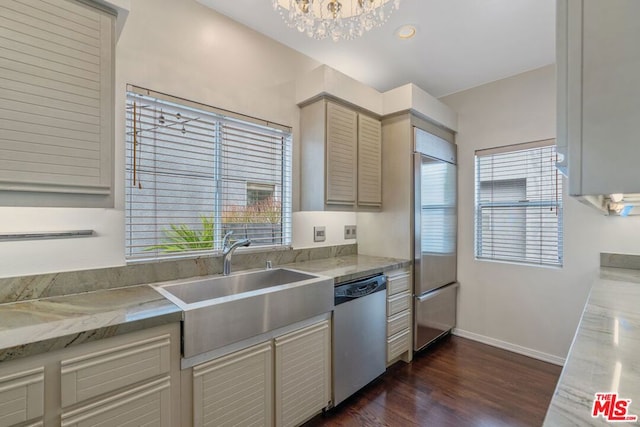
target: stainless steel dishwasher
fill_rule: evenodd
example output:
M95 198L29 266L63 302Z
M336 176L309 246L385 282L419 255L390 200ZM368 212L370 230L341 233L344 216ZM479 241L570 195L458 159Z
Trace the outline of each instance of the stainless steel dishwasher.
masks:
M386 294L385 290L387 281L383 274L340 284L335 287L335 305L333 319L333 406L337 405L386 371Z

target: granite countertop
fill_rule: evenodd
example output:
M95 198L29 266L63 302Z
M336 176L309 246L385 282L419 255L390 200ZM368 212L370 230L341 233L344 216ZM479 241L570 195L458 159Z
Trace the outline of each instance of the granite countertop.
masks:
M544 426L597 426L610 424L601 416L595 418L591 416L595 394L618 392L618 399L632 399L628 409L629 415L638 415L640 421L640 269L601 268L600 277L594 283L567 359L545 419ZM640 422L618 422L617 425L639 425Z
M0 304L0 362L68 347L70 346L182 320L182 310L147 285L136 285L67 295ZM333 277L336 283L408 266L411 261L360 255L348 255L336 257L285 264L279 266Z
M299 262L278 266L281 267L294 269L310 273L333 277L336 283L348 281L359 278L407 267L411 265L411 261L401 259L362 255L356 254L339 257L313 260Z
M164 324L182 321L182 311L176 306L146 284L91 292L4 304L0 304L0 362L68 347L74 345Z

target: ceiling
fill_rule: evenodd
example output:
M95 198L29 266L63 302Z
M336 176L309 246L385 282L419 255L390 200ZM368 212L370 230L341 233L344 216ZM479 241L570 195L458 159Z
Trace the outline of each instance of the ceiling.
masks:
M414 83L434 96L439 97L544 66L555 62L555 0L402 0L399 7L384 26L376 28L358 39L347 41L315 40L288 27L272 6L272 0L197 0L209 7L337 70L380 91L384 91L409 83ZM409 40L401 40L394 35L395 30L405 24L413 24L418 31L415 37Z

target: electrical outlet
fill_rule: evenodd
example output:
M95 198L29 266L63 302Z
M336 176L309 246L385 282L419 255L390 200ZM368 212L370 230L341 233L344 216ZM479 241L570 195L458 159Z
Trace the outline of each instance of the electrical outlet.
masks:
M352 239L356 239L356 225L345 225L344 228L344 238L345 240Z
M324 242L326 239L326 235L325 226L314 226L314 242Z

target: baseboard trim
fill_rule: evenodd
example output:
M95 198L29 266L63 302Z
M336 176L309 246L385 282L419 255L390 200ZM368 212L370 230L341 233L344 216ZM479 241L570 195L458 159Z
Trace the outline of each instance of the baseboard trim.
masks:
M561 357L546 353L493 338L468 331L454 328L451 334L458 336L506 350L546 362L561 366L563 367L566 359Z

